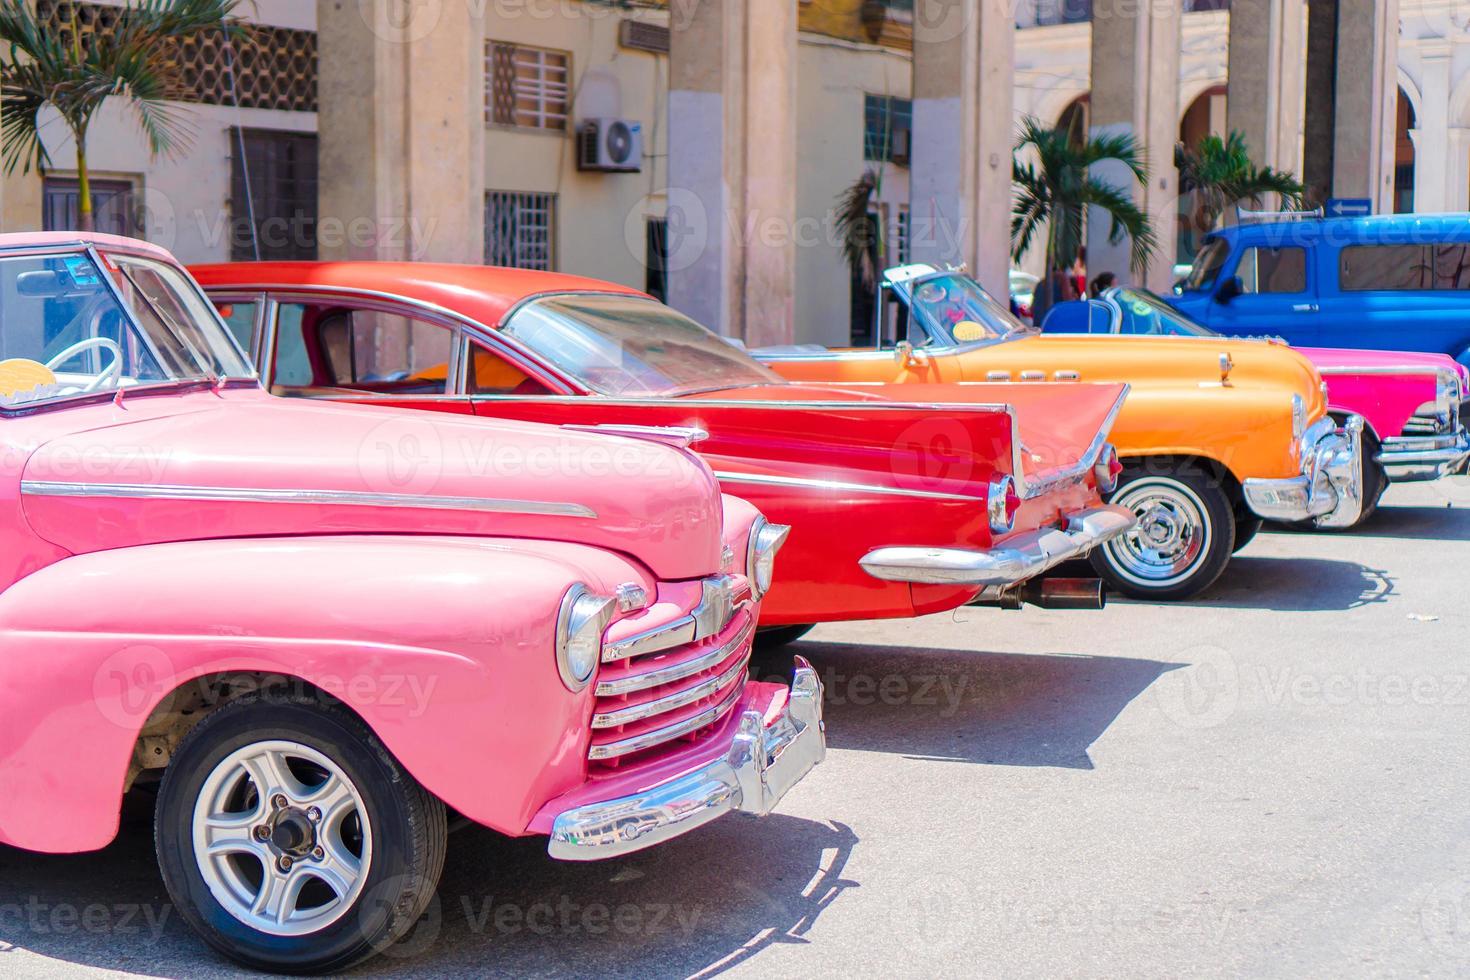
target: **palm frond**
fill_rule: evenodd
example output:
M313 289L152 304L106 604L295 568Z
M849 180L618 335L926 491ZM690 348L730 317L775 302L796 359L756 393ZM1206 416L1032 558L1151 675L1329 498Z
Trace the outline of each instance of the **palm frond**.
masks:
M1130 255L1130 267L1135 274L1141 274L1146 270L1150 259L1157 250L1157 240L1150 218L1134 202L1131 197L1114 185L1089 178L1084 188L1084 204L1102 209L1110 221L1108 239L1111 244L1119 244L1125 236L1131 240Z
M881 229L876 234L870 212L871 202L877 188L878 179L874 171L869 170L839 195L835 224L842 243L842 251L849 268L856 272L865 286L870 288L875 284L877 271L875 267L881 248Z
M1233 130L1225 139L1213 134L1204 137L1193 147L1178 147L1175 160L1179 163L1181 191L1195 194L1197 222L1207 231L1229 207L1244 202L1258 204L1269 195L1277 195L1284 207L1298 207L1306 188L1290 173L1253 165L1244 136Z

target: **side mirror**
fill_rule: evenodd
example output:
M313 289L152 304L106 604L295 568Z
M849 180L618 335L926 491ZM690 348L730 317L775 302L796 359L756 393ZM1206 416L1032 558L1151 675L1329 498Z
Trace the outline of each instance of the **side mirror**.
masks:
M924 363L925 357L921 352L916 351L912 343L904 339L896 344L894 350L896 362L901 366L906 368L920 365Z
M1224 280L1221 284L1216 295L1216 301L1222 304L1228 303L1235 298L1243 294L1244 288L1241 278L1237 276Z

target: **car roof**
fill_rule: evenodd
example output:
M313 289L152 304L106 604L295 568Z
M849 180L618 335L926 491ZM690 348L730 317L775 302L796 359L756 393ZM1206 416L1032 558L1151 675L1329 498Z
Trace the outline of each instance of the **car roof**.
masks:
M109 248L145 253L169 262L176 261L168 251L158 246L142 240L94 232L68 231L26 232L0 234L0 251L15 249L75 245L79 246L94 245L104 249Z
M1274 221L1255 221L1226 227L1211 233L1209 237L1284 245L1313 243L1320 240L1341 244L1417 244L1440 240L1470 242L1470 213L1427 214L1414 213L1325 218L1305 217Z
M532 296L573 292L595 292L647 297L642 291L600 280L566 274L499 267L433 263L351 261L345 262L276 262L191 265L190 270L205 288L322 287L397 296L446 309L490 327L498 326L511 309Z

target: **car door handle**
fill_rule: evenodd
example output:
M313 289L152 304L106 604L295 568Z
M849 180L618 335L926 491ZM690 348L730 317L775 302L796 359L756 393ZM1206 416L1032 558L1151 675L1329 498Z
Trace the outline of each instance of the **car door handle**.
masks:
M1294 312L1318 312L1319 308L1317 304L1313 303L1303 303L1299 304L1295 304L1291 307Z

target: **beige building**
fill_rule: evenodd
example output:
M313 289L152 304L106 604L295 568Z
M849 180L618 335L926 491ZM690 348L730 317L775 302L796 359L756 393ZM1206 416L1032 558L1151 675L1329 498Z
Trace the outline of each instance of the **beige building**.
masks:
M1095 45L1089 0L968 1L888 0L729 0L613 5L565 0L258 0L247 8L263 29L247 51L199 45L184 54L195 141L176 159L150 160L130 119L110 107L91 137L101 228L149 237L191 261L360 256L490 262L579 273L650 289L716 327L751 340L864 341L869 299L843 258L836 220L838 198L870 169L879 180L871 205L890 259L966 260L997 293L1005 289L1010 133L1024 114L1052 121L1080 111L1096 126L1130 126L1160 144L1234 126L1227 98L1232 40L1229 11L1191 0L1142 32L1106 21ZM1470 190L1470 2L1400 0L1396 79L1405 96L1388 173L1391 207L1466 208ZM9 177L0 188L0 222L6 230L66 226L75 220L74 158L59 121L50 127L51 168L45 176ZM1265 7L1270 30L1236 32L1237 45L1258 45L1286 87L1307 26L1302 0L1236 0ZM1247 93L1239 104L1272 126L1273 163L1301 168L1305 112ZM1172 222L1178 195L1163 171L1159 185L1138 192L1160 222ZM105 27L110 0L82 4L87 23ZM1139 33L1162 38L1158 51L1134 50ZM42 12L59 16L64 0L37 0ZM1150 273L1150 282L1168 281L1167 260Z

